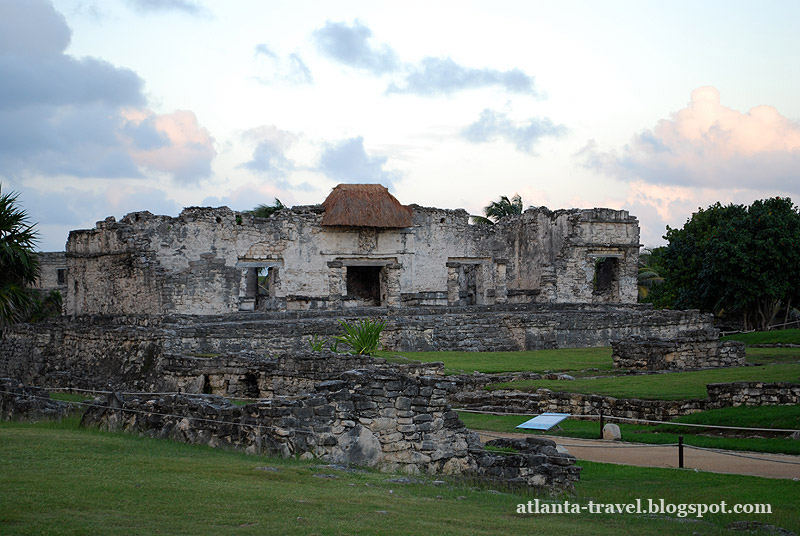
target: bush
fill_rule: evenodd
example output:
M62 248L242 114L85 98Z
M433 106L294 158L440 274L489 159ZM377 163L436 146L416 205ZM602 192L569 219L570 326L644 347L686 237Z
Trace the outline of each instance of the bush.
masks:
M386 321L375 321L368 319L364 319L356 324L352 325L343 320L340 323L345 331L344 335L333 337L337 341L346 344L359 355L369 355L378 350L380 334L386 325Z

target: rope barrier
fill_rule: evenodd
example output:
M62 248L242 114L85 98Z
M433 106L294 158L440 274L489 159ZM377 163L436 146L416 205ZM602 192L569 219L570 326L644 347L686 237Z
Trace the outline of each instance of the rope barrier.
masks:
M712 452L725 455L750 459L762 461L795 465L800 465L800 462L797 462L789 460L781 460L752 456L723 450L704 447L701 447L684 444L684 448L694 449L696 450Z

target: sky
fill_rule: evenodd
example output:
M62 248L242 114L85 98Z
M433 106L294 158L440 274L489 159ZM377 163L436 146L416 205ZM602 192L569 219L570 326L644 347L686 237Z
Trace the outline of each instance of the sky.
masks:
M92 228L98 220L141 210L176 216L186 206L222 206L244 211L279 199L286 205L318 204L338 183L382 183L404 204L466 209L474 215L502 195L520 194L526 207L624 209L640 219L642 245L661 246L667 226L680 228L697 208L787 195L800 203L800 60L800 1L759 1L447 1L157 0L0 0L0 189L15 192L39 230L41 251L63 251L70 230Z

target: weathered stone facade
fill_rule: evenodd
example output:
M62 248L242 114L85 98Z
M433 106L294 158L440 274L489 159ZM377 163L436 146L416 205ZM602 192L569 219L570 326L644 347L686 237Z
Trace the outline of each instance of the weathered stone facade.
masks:
M788 405L800 405L800 383L777 382L773 383L755 382L733 382L731 383L719 383L707 385L708 397L708 409L735 406Z
M33 286L34 288L38 289L43 293L48 293L51 291L56 290L65 296L67 289L67 264L65 252L40 252L36 254L40 267L39 276Z
M612 342L612 355L614 367L633 370L676 370L744 366L746 354L744 343L737 341L719 341L717 329L696 331L688 331L675 338L667 339L631 339Z
M317 205L280 210L267 219L222 208L186 208L178 217L156 216L146 211L128 214L118 222L109 217L90 230L71 231L66 250L68 289L65 305L67 314L153 314L176 313L196 315L222 314L245 310L338 309L363 306L408 307L427 305L485 305L511 303L635 303L637 294L636 280L639 242L638 220L627 212L608 209L566 210L529 209L523 215L508 217L493 225L470 225L468 212L409 205L412 226L404 228L323 226L324 207Z

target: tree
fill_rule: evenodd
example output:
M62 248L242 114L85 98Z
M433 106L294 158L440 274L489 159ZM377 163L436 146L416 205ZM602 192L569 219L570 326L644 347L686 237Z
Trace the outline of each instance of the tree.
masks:
M637 277L638 291L638 298L640 302L651 302L653 297L651 293L656 289L664 282L664 278L661 276L662 268L660 264L660 259L664 248L646 248L640 252Z
M39 273L38 259L34 251L37 240L37 233L34 225L30 224L27 213L17 205L17 193L3 194L0 185L0 325L19 321L25 318L34 298L32 292L27 288L35 282Z
M502 218L509 215L518 215L523 213L523 203L520 194L516 194L510 199L506 196L501 196L498 201L494 201L484 208L484 216L472 216L473 223L482 224L493 224Z
M720 315L740 315L745 327L768 328L781 307L789 308L800 295L800 224L800 213L789 198L775 198L756 201L748 207L734 204L722 206L719 202L694 214L681 229L667 228L666 238L669 242L662 255L666 290L677 308L697 308Z

